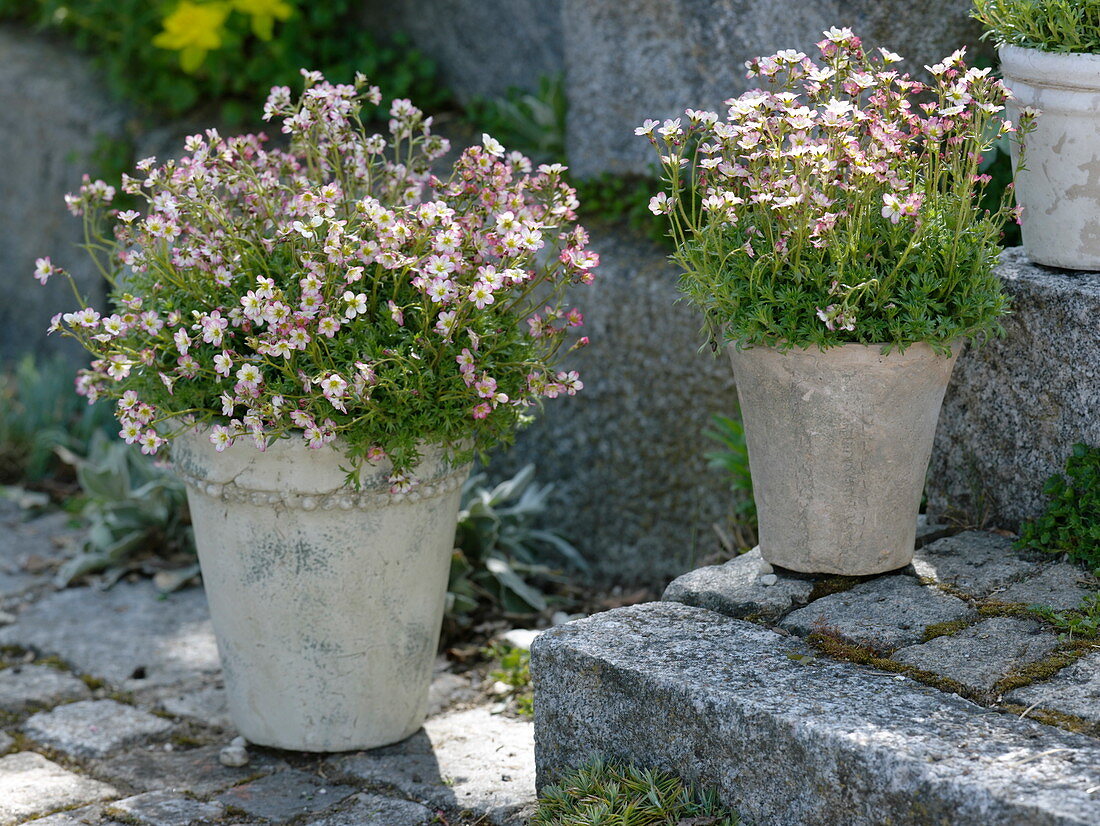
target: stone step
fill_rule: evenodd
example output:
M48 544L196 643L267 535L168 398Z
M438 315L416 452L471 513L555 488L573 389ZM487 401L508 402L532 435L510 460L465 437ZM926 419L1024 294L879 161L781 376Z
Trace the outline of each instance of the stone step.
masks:
M971 524L983 523L1016 529L1020 522L1043 513L1049 500L1042 491L1048 476L1062 471L1076 441L1100 446L1100 342L1096 320L1100 312L1100 273L1082 273L1030 264L1022 247L1003 251L997 271L1011 300L1012 314L1004 318L1005 337L991 340L981 347L969 347L959 358L944 401L929 470L927 490L929 514Z
M537 781L539 788L597 755L676 772L686 780L717 789L723 801L756 826L862 826L940 824L963 826L1078 826L1100 823L1100 741L990 710L898 675L817 657L802 641L709 610L668 603L651 603L607 612L545 632L533 645L531 667L536 689L535 721Z

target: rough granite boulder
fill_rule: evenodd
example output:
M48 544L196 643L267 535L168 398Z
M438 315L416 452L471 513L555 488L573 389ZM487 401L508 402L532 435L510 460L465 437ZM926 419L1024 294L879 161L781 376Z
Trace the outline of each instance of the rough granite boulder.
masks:
M62 278L40 288L32 278L36 257L50 256L54 263L71 271L85 294L96 300L103 295L102 283L86 254L75 246L82 241L81 222L67 213L62 197L80 186L82 174L92 168L92 156L99 141L123 134L124 112L108 98L87 61L71 48L16 27L0 25L0 65L4 66L5 81L0 87L0 157L5 158L3 194L0 202L0 283L5 300L0 307L0 360L10 359L22 353L63 349L74 356L78 348L57 336L47 339L45 331L52 314L73 308L72 290Z
M1100 741L977 707L967 701L898 676L837 661L814 659L805 644L743 621L672 603L651 603L607 612L548 631L533 644L531 666L535 687L536 769L539 788L598 755L674 772L690 782L714 788L722 800L756 826L928 826L976 826L1081 826L1100 822L1100 799L1089 791L1100 785Z
M971 524L980 521L1016 529L1021 521L1042 513L1048 501L1041 491L1048 476L1062 471L1074 443L1100 444L1100 338L1097 334L1097 320L1100 316L1100 273L1076 273L1030 264L1022 247L1003 252L998 272L1012 301L1013 313L1003 320L1007 335L961 354L945 397L931 462L927 489L929 514L966 516Z
M605 172L642 173L657 160L651 146L632 132L644 119L680 116L687 107L720 111L721 102L759 84L745 79L744 62L749 58L793 47L811 55L825 28L850 25L868 44L886 46L909 58L905 68L918 71L964 44L977 44L981 29L969 18L970 0L935 0L919 4L870 0L803 0L795 5L769 0L565 0L563 17L568 111L567 146L572 170L587 178Z

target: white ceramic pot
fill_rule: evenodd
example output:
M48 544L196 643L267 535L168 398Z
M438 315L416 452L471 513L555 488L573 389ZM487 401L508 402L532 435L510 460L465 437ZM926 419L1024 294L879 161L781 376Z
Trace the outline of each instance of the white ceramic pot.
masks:
M429 451L415 472L421 483L407 494L389 494L389 463L366 467L359 492L344 488L343 456L333 447L310 451L302 439L279 440L262 453L247 439L218 454L202 431L191 431L173 442L173 464L186 485L202 572L225 677L230 715L242 735L252 743L287 749L324 752L371 748L399 741L417 730L425 717L428 690L438 643L461 488L470 467L448 467L439 450Z
M866 575L897 569L910 563L914 552L916 521L941 403L960 347L950 356L937 355L924 343L883 355L879 346L849 344L824 350L729 349L744 423L758 517L761 554L771 564L800 572Z
M1009 114L1017 120L1021 107L1030 106L1041 110L1035 129L1025 139L1025 169L1016 171L1017 201L1024 206L1022 225L1023 242L1029 256L1036 263L1077 270L1100 271L1100 55L1051 53L1007 45L999 50L1004 80L1017 99L1009 104ZM1012 156L1014 168L1018 165L1018 148L1013 141Z

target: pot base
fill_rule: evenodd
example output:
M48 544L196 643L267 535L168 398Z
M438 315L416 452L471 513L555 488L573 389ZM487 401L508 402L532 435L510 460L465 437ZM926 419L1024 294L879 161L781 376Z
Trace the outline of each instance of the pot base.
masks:
M413 472L422 482L406 494L389 494L389 466L369 466L359 492L344 488L343 455L338 449L309 450L302 439L277 441L262 453L249 443L239 443L219 454L197 433L176 439L173 458L187 486L203 579L224 672L230 716L241 734L252 743L295 751L334 752L378 747L406 739L422 725L439 637L462 482L470 468L451 468L435 450Z
M826 573L856 576L876 574L904 567L914 556L917 515L940 407L960 345L948 356L936 354L929 345L918 344L883 355L881 346L849 344L824 350L729 349L743 416L759 525L758 537L763 558L772 564L803 573Z

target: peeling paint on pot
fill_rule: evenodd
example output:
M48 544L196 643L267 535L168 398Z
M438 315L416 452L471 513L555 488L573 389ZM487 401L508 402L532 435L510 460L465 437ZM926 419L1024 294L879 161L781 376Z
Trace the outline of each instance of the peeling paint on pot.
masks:
M1034 131L1026 136L1025 170L1018 169L1018 146L1012 142L1012 163L1016 171L1017 201L1024 206L1022 225L1023 243L1032 262L1075 270L1100 271L1100 54L1058 54L1005 45L999 51L1005 82L1017 98L1008 105L1011 118L1017 120L1021 106L1041 109Z
M359 492L344 487L343 455L336 449L309 450L302 439L279 440L262 453L244 439L219 454L200 430L176 438L171 454L177 472L186 483L204 582L223 666L231 716L240 733L251 743L316 753L371 748L403 740L419 728L426 714L428 691L440 630L461 487L470 467L449 467L440 450L428 450L415 473L421 484L405 494L389 494L389 464L367 466Z
M759 523L759 542L763 558L772 564L800 572L866 575L897 569L909 563L914 553L916 521L940 407L960 346L949 356L938 355L925 343L883 355L881 346L848 344L822 351L760 347L740 350L729 347L745 429Z

